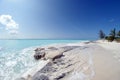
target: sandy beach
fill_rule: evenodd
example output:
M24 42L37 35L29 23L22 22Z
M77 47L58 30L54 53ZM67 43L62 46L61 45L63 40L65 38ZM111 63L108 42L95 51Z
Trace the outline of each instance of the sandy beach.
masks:
M0 80L120 80L120 0L0 0Z
M88 42L74 43L61 45L57 46L58 45L52 45L40 48L36 50L37 52L40 51L41 53L45 53L43 57L37 61L42 61L40 60L46 61L34 67L22 75L20 79L25 80L119 80L120 78L119 73L120 75L120 51L119 53L120 47L120 43L103 41L91 41L93 42ZM35 55L37 54L35 53L34 53Z
M99 42L96 44L100 46L99 49L95 50L93 55L94 57L93 56L95 71L96 71L96 75L94 76L93 80L119 80L120 78L119 73L120 75L120 60L119 62L120 56L120 51L119 53L120 47L120 43L112 42L113 43L109 42L108 42L104 41L106 42Z

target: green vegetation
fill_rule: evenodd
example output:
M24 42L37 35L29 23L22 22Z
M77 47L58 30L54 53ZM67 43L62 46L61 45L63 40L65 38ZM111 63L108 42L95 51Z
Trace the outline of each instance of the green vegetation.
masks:
M115 28L112 30L111 30L109 35L107 36L105 36L105 34L101 29L99 32L99 38L102 39L108 40L110 42L115 41L120 42L120 30L117 32Z
M117 34L118 37L120 37L120 29Z

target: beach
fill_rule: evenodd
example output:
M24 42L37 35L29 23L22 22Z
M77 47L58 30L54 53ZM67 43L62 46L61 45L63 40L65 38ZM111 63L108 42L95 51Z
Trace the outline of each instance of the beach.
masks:
M0 80L120 80L120 0L0 0Z
M119 51L120 47L120 43L113 42L109 42L100 40L98 41L93 41L73 43L58 45L51 45L37 48L37 52L39 51L47 53L44 56L38 60L38 62L43 61L43 63L37 64L39 65L33 67L29 70L24 73L21 77L22 80L119 80L120 78L119 73L120 75L120 53ZM33 54L36 55L36 53Z

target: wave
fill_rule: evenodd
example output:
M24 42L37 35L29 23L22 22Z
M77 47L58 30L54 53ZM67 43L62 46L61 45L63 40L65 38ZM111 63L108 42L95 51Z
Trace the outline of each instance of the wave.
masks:
M0 80L14 80L18 77L20 76L26 71L30 68L34 66L34 64L35 66L37 62L36 62L31 54L35 53L34 52L35 47L34 49L34 47L28 47L30 48L26 48L20 51L16 51L6 52L5 54L1 54L0 57L0 65L1 63L0 68Z

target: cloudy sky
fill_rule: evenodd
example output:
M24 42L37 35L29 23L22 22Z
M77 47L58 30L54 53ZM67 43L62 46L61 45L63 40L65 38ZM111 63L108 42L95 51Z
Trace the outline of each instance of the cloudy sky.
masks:
M120 29L119 27L120 23L120 1L118 0L0 0L0 38L33 38L62 39L96 39L98 36L98 32L101 28L104 32L108 33L111 29L115 28Z

